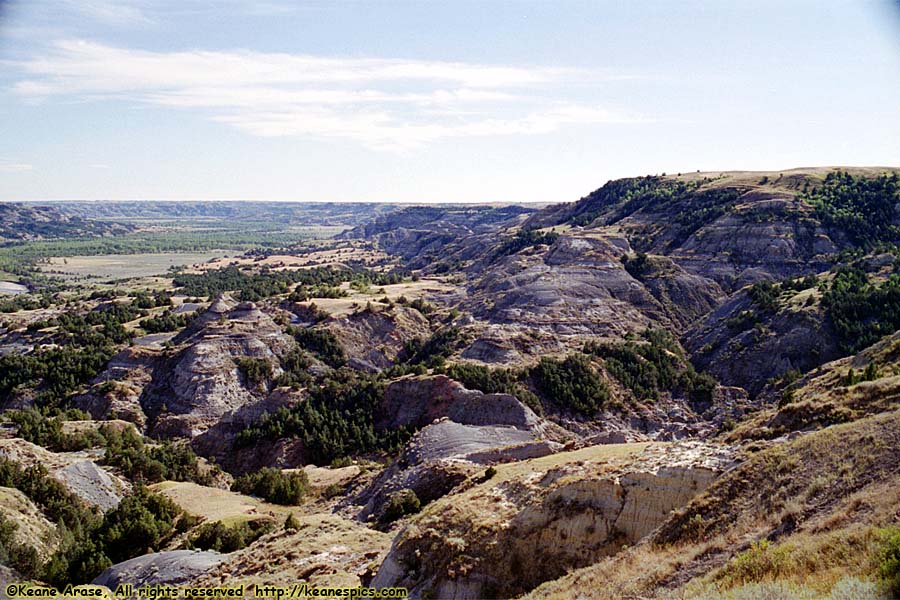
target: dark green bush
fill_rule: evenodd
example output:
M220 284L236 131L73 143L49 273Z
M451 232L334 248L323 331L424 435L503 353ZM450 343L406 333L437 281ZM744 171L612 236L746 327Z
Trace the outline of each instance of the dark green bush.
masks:
M290 327L288 331L302 348L312 353L331 367L338 368L346 363L346 356L343 348L335 335L327 329L316 329L296 327Z
M231 487L232 491L257 496L273 503L285 505L299 505L309 490L308 478L303 470L290 473L285 473L278 469L266 467L258 471L241 476L235 479Z
M243 357L237 357L234 360L239 370L248 382L254 386L258 386L267 382L273 377L273 369L271 364L268 360L263 358Z
M545 356L531 371L531 375L542 396L563 409L567 409L587 417L595 415L610 398L610 393L605 383L592 365L589 357L583 354L573 354L560 361Z
M271 521L242 521L227 527L221 520L213 523L206 523L199 527L186 544L188 548L214 551L224 553L230 553L247 547L263 535L273 530L273 525Z
M403 489L402 490L391 493L384 507L381 519L382 523L390 523L408 515L418 513L421 509L421 503L418 497L412 489Z

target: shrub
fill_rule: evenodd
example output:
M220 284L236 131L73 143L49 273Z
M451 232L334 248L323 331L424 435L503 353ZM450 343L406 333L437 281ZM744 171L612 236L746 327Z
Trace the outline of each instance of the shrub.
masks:
M18 543L15 539L15 532L18 528L17 524L7 519L4 515L0 513L0 564L9 565L26 578L32 578L39 572L40 564L38 553L33 547Z
M297 531L300 527L300 522L296 518L292 512L288 514L283 526L284 530L289 531Z
M346 356L343 348L333 333L326 329L315 329L296 327L290 327L288 331L301 347L311 352L331 367L338 368L346 363Z
M273 530L273 524L269 521L242 521L227 527L222 521L203 524L185 545L192 549L211 550L223 553L230 553L247 547L263 535ZM290 514L289 519L294 515Z
M263 384L271 379L273 375L273 369L271 364L267 359L261 358L243 357L239 357L234 359L239 370L250 384L257 386Z
M232 491L257 496L274 503L285 505L299 505L309 490L308 478L304 471L296 471L289 474L277 469L267 467L256 472L244 475L235 479L231 487Z
M391 523L407 515L418 513L421 509L421 502L413 490L406 488L390 494L384 507L381 519L383 523Z
M884 582L891 597L900 597L900 529L893 529L885 532L884 537L884 545L881 554L878 566L878 572L879 576Z
M323 494L326 499L330 499L344 494L346 490L344 486L338 483L334 483L327 486L324 491Z

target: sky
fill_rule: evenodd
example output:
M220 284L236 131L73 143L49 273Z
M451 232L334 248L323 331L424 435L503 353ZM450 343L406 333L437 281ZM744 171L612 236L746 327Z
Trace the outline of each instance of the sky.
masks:
M667 172L782 169L821 165L900 166L900 5L889 0L744 0L673 1L477 0L358 1L216 0L0 0L0 200L239 200L441 202L558 202L575 200L615 178Z

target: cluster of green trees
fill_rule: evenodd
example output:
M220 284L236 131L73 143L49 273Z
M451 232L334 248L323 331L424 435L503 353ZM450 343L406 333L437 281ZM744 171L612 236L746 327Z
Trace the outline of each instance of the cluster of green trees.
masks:
M71 393L97 375L122 344L132 339L133 333L122 325L148 313L143 309L139 309L132 304L114 302L99 307L85 314L70 312L61 314L54 319L40 324L40 328L53 327L59 328L49 337L55 346L37 350L27 354L10 354L0 357L0 396L7 396L20 386L36 389L37 406L50 407L61 407Z
M638 252L632 257L625 254L622 258L623 266L630 275L636 279L641 280L652 268L652 264L647 254L643 252Z
M531 377L542 399L548 399L561 409L572 411L586 417L592 417L612 399L607 385L591 363L590 357L584 354L572 354L560 360L544 356L531 371Z
M778 300L781 292L780 285L767 281L762 281L756 283L751 286L748 292L751 302L762 311L768 313L773 313L777 311L779 307Z
M851 354L871 345L883 337L897 331L900 326L900 275L894 273L890 278L879 285L870 281L864 270L854 266L842 266L837 271L828 290L823 294L822 304L844 351Z
M615 221L632 212L652 203L671 201L679 194L683 194L689 189L688 185L678 181L667 181L657 176L645 176L647 177L629 178L610 181L601 188L581 199L585 210L579 214L570 219L571 224L578 226L586 226L593 222L597 217L617 205L622 204L616 215L612 217L610 221Z
M310 490L307 474L302 470L286 473L278 469L266 467L260 470L237 477L232 484L231 489L237 492L262 498L270 502L283 505L299 505Z
M408 306L420 312L422 315L427 317L435 312L436 308L431 304L422 298L416 298L411 301L407 301L405 297L401 295L398 299L397 303L399 304Z
M466 342L459 327L451 326L440 329L427 339L413 338L405 344L399 355L399 360L411 364L423 364L429 367L436 367L442 365L445 359Z
M307 370L312 365L312 361L308 354L303 350L299 348L292 348L281 360L282 373L272 382L276 387L285 386L298 388L312 381L312 377Z
M138 292L134 297L132 301L133 306L140 309L147 309L159 307L168 307L172 306L172 294L166 291L159 291L152 294L145 292Z
M118 428L111 425L104 425L99 429L105 445L104 463L120 470L129 480L148 484L166 480L195 482L202 485L212 484L213 474L210 469L202 470L197 456L188 445L166 441L150 446L144 443L143 438L131 427Z
M280 294L296 291L295 299L299 301L313 297L329 297L329 290L336 290L336 294L344 295L337 287L343 282L381 286L403 281L407 274L401 271L384 273L365 269L341 269L330 267L317 267L309 269L283 270L272 270L266 267L257 273L245 271L235 265L225 267L200 273L178 273L173 278L174 285L187 295L212 297L223 292L238 292L242 300L254 301Z
M13 313L22 310L34 310L40 308L49 308L53 303L52 297L46 294L39 296L35 296L31 294L19 294L8 297L0 297L0 313Z
M321 328L317 329L298 327L288 327L288 331L302 348L310 352L331 367L338 368L344 365L347 359L343 348L334 333L329 330Z
M895 172L876 177L854 176L845 171L834 171L827 175L822 185L802 193L803 197L815 207L817 216L825 226L847 235L854 244L868 249L885 242L900 243L900 228L894 225L895 207L900 201L900 176Z
M763 281L755 283L748 289L748 295L753 306L750 310L745 310L732 317L726 319L726 324L729 329L735 332L744 331L763 322L763 317L777 312L780 308L780 298L784 292L799 292L816 286L819 280L813 275L808 275L804 277L788 278L778 283Z
M239 370L243 375L247 381L253 385L258 386L271 380L273 376L273 367L269 360L263 358L243 357L238 357L234 359Z
M196 312L176 314L171 310L167 310L163 314L156 316L147 318L140 321L141 328L148 333L152 334L159 333L176 331L186 326L196 317Z
M455 363L435 370L436 373L442 373L461 383L468 389L478 390L487 393L500 393L513 395L538 413L542 413L542 408L539 398L527 387L527 381L529 374L529 369L501 368L492 368L482 365L471 363Z
M103 237L48 241L35 241L19 244L10 245L0 249L0 257L9 257L31 260L49 257L62 257L119 254L149 254L171 252L202 252L219 249L245 250L261 246L280 247L296 241L296 233L274 234L270 232L236 231L198 231L149 232Z
M669 247L679 246L699 229L726 214L736 203L741 192L734 189L713 189L700 192L688 192L678 198L677 215L675 222L678 226Z
M418 513L421 509L421 501L412 489L405 488L390 494L383 508L380 521L385 524L391 523L408 515Z
M514 254L525 248L540 245L551 245L558 239L559 234L554 231L544 232L534 229L520 229L516 234L502 243L494 253L493 260Z
M682 349L669 333L661 329L648 329L642 334L643 344L630 341L624 344L611 344L589 343L585 345L584 353L602 358L607 372L632 392L638 399L647 400L657 399L662 391L683 392L688 394L696 401L711 401L716 382L710 375L697 373L684 356Z
M116 348L109 342L98 345L71 345L40 350L27 354L10 354L0 357L0 397L7 397L20 386L36 389L35 398L39 406L52 407L60 407L73 391L96 376L114 354Z
M248 546L265 534L270 532L274 529L273 522L266 520L254 520L237 522L229 526L220 521L202 524L186 543L186 548L193 549L210 550L222 553L229 553L239 550Z
M235 440L236 447L246 447L263 441L287 438L301 439L311 462L322 465L343 457L375 452L395 452L407 442L412 432L405 428L377 432L374 427L375 412L384 394L384 380L379 376L360 373L346 369L340 369L323 378L318 384L309 386L309 399L290 408L284 407L264 416L258 421L238 434Z
M234 265L199 273L180 273L173 276L173 284L187 295L212 297L224 292L238 292L241 299L253 301L279 294L287 293L297 284L312 286L326 285L331 286L338 285L352 276L352 271L335 269L328 267L317 267L312 269L275 271L264 268L260 273L247 272Z
M32 407L24 410L9 411L6 416L18 428L18 436L30 442L57 452L69 452L102 446L106 443L104 438L98 431L91 429L77 433L64 433L62 419L58 416L50 419Z
M294 302L305 302L313 298L341 298L350 295L347 291L337 286L319 285L311 287L307 287L299 284L288 297L288 300Z

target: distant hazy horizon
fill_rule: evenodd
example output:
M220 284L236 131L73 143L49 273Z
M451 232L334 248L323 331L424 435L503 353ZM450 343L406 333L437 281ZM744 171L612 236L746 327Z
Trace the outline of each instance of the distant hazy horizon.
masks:
M773 171L799 167L900 165L900 16L896 2L647 2L381 2L375 3L104 0L0 1L0 201L241 201L430 203L545 203L574 201L612 179L658 173L733 170Z

